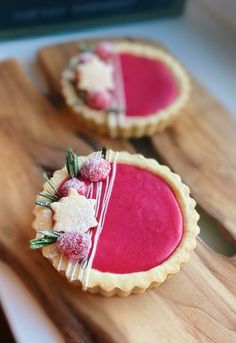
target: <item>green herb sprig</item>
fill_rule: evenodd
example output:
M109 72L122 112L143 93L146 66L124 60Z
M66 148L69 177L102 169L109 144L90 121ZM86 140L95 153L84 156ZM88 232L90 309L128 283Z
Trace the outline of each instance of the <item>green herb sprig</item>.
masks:
M58 201L59 199L57 195L58 194L54 194L48 191L46 193L40 192L42 193L38 193L39 195L45 198L53 201L54 202Z
M77 177L79 172L78 160L78 156L70 149L67 151L66 158L66 167L69 174L72 178L75 177Z
M51 187L52 191L46 190L46 192L42 192L38 193L41 197L45 197L44 198L52 201L53 202L55 202L59 200L59 199L56 188L53 185L48 177L46 173L43 174L45 175L43 175L46 181L49 185ZM50 207L51 202L50 201L37 200L36 203L37 205L46 207Z
M36 203L34 204L45 207L50 207L51 203L52 202L40 200L38 200L34 202Z
M41 230L37 232L39 232L43 234L45 236L40 237L30 240L30 248L34 250L37 249L41 248L54 243L56 242L58 238L62 233L63 232L59 232L47 230Z
M51 182L46 173L43 174L43 175L45 179L49 185L55 193L56 195L57 193L57 191L53 184Z
M107 150L104 146L101 151L101 157L104 159L106 159L106 156Z

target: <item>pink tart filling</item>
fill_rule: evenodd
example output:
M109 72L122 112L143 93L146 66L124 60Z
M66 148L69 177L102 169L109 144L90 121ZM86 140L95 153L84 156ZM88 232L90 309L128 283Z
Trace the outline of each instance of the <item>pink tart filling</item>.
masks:
M147 116L165 108L171 104L177 98L179 91L176 79L171 70L167 65L160 61L127 53L120 53L120 58L123 77L126 102L126 116Z
M148 270L160 264L164 261L174 252L182 238L183 232L183 221L181 211L174 194L169 185L160 177L148 171L130 165L118 163L117 166L117 171L114 185L107 212L103 230L99 238L98 244L93 264L93 268L103 272L120 273L130 273ZM105 189L105 183L102 188Z

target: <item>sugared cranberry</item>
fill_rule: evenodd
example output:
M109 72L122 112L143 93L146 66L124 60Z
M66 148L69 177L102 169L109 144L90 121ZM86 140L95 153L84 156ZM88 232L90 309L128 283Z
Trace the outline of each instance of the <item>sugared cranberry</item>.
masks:
M81 176L85 179L93 182L97 182L102 180L106 178L109 174L111 168L109 162L103 158L94 156L86 161L83 165L81 169Z
M74 263L82 260L88 256L91 245L91 239L88 233L86 233L79 231L70 231L72 232L67 232L61 235L57 240L57 246L60 252L69 260Z
M81 195L86 195L88 191L89 187L89 183L82 181L76 178L72 178L64 182L61 187L60 186L57 192L59 197L59 198L67 196L70 189L71 188L75 189Z
M106 90L104 88L103 90L91 91L90 90L87 94L87 103L89 107L99 110L106 109L110 107L111 106L112 98L111 94Z
M96 50L95 48L96 53L101 59L106 60L107 60L112 56L113 52L113 48L111 44L109 42L105 41L100 41L96 46Z

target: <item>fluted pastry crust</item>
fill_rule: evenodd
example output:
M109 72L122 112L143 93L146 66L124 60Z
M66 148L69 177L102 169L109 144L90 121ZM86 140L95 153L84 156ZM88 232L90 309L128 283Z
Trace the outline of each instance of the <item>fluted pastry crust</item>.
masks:
M133 42L125 40L113 41L111 40L114 50L118 52L123 52L132 53L138 56L146 57L164 62L172 71L178 83L179 89L179 94L173 102L173 103L165 108L147 116L139 117L125 117L123 122L118 124L110 121L108 113L104 111L98 111L78 102L79 99L75 88L67 77L69 69L67 66L63 73L61 82L62 86L62 92L65 98L67 105L72 108L74 113L86 122L90 128L97 132L108 135L112 137L124 137L124 138L148 136L152 135L156 132L161 132L174 121L174 120L184 109L190 97L190 91L191 89L190 80L185 70L176 59L162 49L150 44L137 41Z
M180 207L183 218L184 227L182 240L179 245L169 258L159 265L147 271L124 274L117 274L101 272L92 268L87 291L93 294L97 293L108 297L116 295L121 296L127 296L133 293L142 293L146 290L155 286L163 282L170 276L178 272L181 264L185 262L189 259L190 253L196 246L196 237L200 231L197 223L199 216L195 208L196 203L190 196L188 187L181 182L181 178L176 174L170 171L168 167L161 165L153 159L146 159L141 155L124 152L120 152L117 159L117 163L124 163L142 168L160 176L169 184L173 191ZM43 255L48 258L56 269L66 275L69 281L80 284L78 280L79 267L75 267L65 258L61 258L54 244L42 248ZM52 228L52 210L37 205L34 209L35 218L33 226L36 231L47 227L48 229ZM57 188L60 184L68 175L66 167L55 171L50 181ZM112 163L115 154L112 150L108 150L109 159ZM88 157L82 156L78 158L81 165ZM48 183L44 183L44 190L50 189ZM39 195L37 200L43 200Z

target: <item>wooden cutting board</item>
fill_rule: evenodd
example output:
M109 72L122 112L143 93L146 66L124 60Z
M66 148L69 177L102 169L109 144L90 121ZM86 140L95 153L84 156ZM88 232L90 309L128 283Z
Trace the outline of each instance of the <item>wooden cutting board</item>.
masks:
M0 182L1 186L0 199L0 258L11 266L23 280L44 308L46 313L54 322L64 337L66 342L157 342L236 342L236 303L235 299L236 287L236 268L234 258L228 258L216 254L199 241L196 249L192 254L190 262L181 268L181 272L158 288L149 291L144 294L121 298L116 297L108 299L83 293L76 287L66 282L41 255L39 251L31 252L28 247L28 241L34 234L31 228L33 204L36 192L40 191L43 180L41 176L43 170L52 170L62 166L66 149L71 146L80 154L85 154L104 145L115 149L133 151L143 151L143 142L150 147L152 143L147 140L136 141L112 140L88 133L76 126L74 119L59 101L53 104L36 89L26 77L17 63L11 60L0 64L0 145L2 149L0 156ZM67 58L64 48L60 47L62 54ZM203 93L207 103L208 95ZM60 62L55 58L55 64Z

